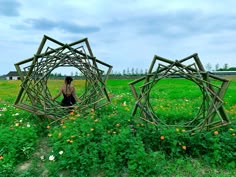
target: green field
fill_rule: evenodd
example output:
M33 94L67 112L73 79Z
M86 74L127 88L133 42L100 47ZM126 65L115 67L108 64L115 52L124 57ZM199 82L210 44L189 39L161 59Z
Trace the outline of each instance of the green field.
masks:
M66 176L99 176L103 177L108 176L226 176L236 176L236 92L236 77L228 77L231 81L225 97L225 109L231 121L229 125L209 131L191 134L181 127L167 128L161 128L145 122L140 119L139 115L131 116L135 101L129 87L130 80L110 80L106 83L109 94L112 95L111 104L82 117L78 111L54 123L47 119L37 117L27 112L14 108L13 104L19 91L20 81L8 81L4 80L0 81L0 176ZM201 103L202 95L199 89L196 85L189 81L181 79L165 79L158 83L153 89L150 95L150 102L156 114L165 122L188 121L192 119ZM48 86L51 93L54 96L58 91L63 81L53 80L48 80ZM84 87L84 81L79 81L75 80L74 83L78 95L82 94Z

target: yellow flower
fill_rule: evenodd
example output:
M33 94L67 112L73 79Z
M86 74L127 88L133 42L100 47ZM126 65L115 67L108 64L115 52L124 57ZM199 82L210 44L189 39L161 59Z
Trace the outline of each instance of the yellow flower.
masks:
M220 133L218 131L214 131L214 135L218 135Z
M179 132L179 128L176 128L176 131Z
M67 139L68 144L69 143L73 143L73 140Z
M94 131L94 128L90 128L90 131Z
M160 139L163 140L166 138L164 136L160 136Z
M184 144L182 147L183 150L186 150L187 148Z
M62 133L60 131L58 134L58 138L61 137Z
M124 108L126 109L124 110L129 111L129 108L127 107Z

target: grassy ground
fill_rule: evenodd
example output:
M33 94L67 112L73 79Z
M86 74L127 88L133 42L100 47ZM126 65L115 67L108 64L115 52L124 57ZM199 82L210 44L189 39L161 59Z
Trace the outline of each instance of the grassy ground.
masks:
M194 136L185 133L183 129L177 129L157 130L151 125L147 125L140 120L138 116L132 117L131 112L135 102L128 85L131 80L109 80L107 84L107 89L113 97L111 104L94 113L93 112L86 117L82 117L77 113L66 118L62 121L56 124L51 124L48 120L40 119L24 111L16 109L12 106L19 90L20 81L0 81L0 145L0 176L86 176L197 176L236 176L235 161L236 155L235 138L236 122L236 97L235 93L236 87L235 77L230 77L231 83L225 96L225 109L230 118L232 124L226 127L208 132L200 133ZM154 87L154 93L151 94L152 100L158 99L151 104L162 103L156 110L156 114L163 114L163 119L171 112L176 115L188 118L197 106L192 102L202 95L196 85L184 80L164 80ZM57 93L63 81L50 80L47 84L52 95ZM84 82L78 81L73 81L78 94L83 93ZM168 109L157 109L168 106ZM174 108L179 107L178 111ZM54 160L50 160L53 156Z

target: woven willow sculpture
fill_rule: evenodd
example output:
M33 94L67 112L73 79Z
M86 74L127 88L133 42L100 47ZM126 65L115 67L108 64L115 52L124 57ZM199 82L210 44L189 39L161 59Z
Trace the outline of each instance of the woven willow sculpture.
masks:
M156 125L161 124L168 126L184 127L190 131L200 131L204 129L210 129L225 125L229 123L229 120L224 110L223 105L223 98L225 94L227 88L229 84L229 81L223 78L218 77L208 72L206 72L197 54L194 54L190 56L180 60L173 61L158 56L154 56L153 60L149 69L148 73L144 76L130 83L130 87L135 98L136 102L132 115L136 114L138 109L140 111L142 119L148 122ZM170 78L177 79L184 78L193 82L199 87L202 93L202 97L203 99L195 117L190 121L186 122L181 125L176 124L174 125L168 125L168 123L164 123L156 113L152 106L150 102L150 95L154 86L161 80L165 78Z
M52 101L51 98L52 97L47 85L50 73L55 69L59 67L75 67L86 77L85 91L80 98L81 102L72 107L82 113L88 112L91 108L96 109L109 103L110 101L106 88L106 83L109 74L112 68L113 67L99 60L94 57L87 38L68 44L64 44L47 36L44 36L39 47L37 52L34 57L28 59L15 64L16 69L20 76L22 83L18 96L15 102L15 107L28 111L37 115L42 115L53 119L62 117L68 113L65 107L61 107L56 101ZM52 46L46 46L48 42Z

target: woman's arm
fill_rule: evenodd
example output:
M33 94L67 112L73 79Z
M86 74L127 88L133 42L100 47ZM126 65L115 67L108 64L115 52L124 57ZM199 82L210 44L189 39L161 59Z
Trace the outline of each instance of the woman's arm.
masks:
M75 98L77 102L78 102L82 101L78 98L74 87L72 87L72 94L74 98Z
M61 88L58 94L53 98L51 99L53 100L57 99L62 93L62 88Z

